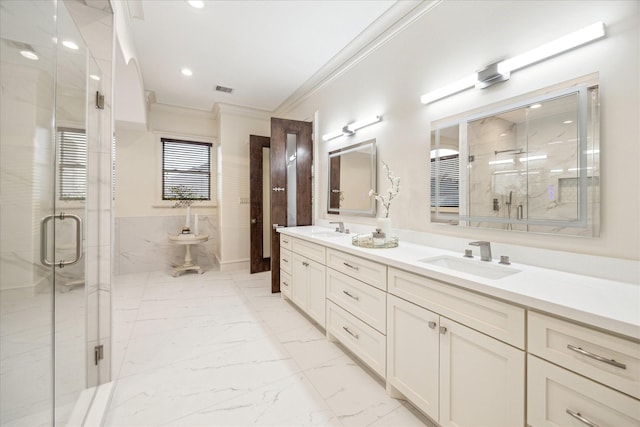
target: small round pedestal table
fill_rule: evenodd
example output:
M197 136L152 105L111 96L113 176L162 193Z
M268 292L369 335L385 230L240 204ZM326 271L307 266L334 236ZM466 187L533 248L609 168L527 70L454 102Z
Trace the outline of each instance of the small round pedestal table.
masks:
M200 266L193 264L191 254L191 246L208 241L208 235L204 234L199 235L191 234L179 234L177 235L170 235L169 240L173 243L186 246L184 264L180 266L176 266L173 270L173 277L177 277L181 273L185 271L194 270L200 274L205 273Z

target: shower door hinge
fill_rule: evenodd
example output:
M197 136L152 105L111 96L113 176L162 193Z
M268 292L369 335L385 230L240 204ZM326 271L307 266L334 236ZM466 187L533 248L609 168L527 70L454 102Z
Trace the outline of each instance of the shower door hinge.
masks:
M98 365L99 361L103 359L104 359L104 349L103 345L98 345L94 347L94 361L95 365Z
M104 95L100 94L100 93L98 90L96 93L96 109L104 110Z

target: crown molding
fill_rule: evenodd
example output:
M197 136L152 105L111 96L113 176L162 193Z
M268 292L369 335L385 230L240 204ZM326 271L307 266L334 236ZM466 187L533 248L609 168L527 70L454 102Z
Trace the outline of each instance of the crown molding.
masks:
M419 19L445 0L420 0L418 1L398 1L351 42L330 60L281 104L274 111L274 115L285 117L300 104L383 46Z
M149 113L157 112L161 112L175 114L179 114L192 116L198 116L204 119L213 119L216 117L212 111L208 111L186 107L167 104L153 102L149 104Z
M266 120L270 120L272 113L268 111L246 107L241 106L232 104L220 103L216 103L213 109L213 113L216 118L218 118L223 114L233 115L251 118L256 119Z

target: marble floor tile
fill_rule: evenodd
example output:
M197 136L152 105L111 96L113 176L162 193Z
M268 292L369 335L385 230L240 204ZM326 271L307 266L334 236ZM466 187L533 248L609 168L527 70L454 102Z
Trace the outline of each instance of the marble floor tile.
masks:
M384 386L379 378L369 371L364 369L348 355L344 355L307 370L303 372L323 397L345 426L366 426L391 413L402 405L402 401L390 397L386 394Z
M209 271L202 275L188 274L175 278L163 271L143 274L130 274L117 277L113 293L113 373L116 384L105 422L105 427L196 426L342 426L411 427L425 425L425 420L411 407L387 396L382 383L350 358L341 347L326 340L324 331L279 294L271 294L269 272L252 275L245 271L221 272Z
M254 426L342 426L327 404L303 375L294 375L283 380L275 382L245 394L199 411L179 419L174 420L162 425L167 427Z

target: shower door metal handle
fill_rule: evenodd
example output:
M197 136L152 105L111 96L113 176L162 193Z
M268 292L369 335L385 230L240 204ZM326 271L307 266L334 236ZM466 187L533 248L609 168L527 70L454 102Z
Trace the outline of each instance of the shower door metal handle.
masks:
M61 213L57 215L50 215L43 218L40 225L40 262L46 266L51 266L55 265L61 268L75 264L80 261L82 254L82 220L79 216L72 214ZM76 223L76 248L75 257L73 260L69 261L62 260L56 263L51 261L47 258L48 238L48 223L54 219L64 220L68 218L73 219Z

